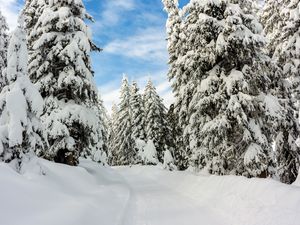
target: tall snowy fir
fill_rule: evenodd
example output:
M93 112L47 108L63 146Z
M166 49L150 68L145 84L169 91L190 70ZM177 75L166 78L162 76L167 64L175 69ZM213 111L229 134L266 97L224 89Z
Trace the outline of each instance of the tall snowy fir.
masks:
M268 39L268 43L266 50L270 57L272 57L272 62L269 63L270 67L270 73L272 78L271 92L279 98L279 105L283 110L271 118L274 129L273 133L275 142L276 171L281 181L285 183L293 183L297 177L300 163L300 150L296 143L296 141L299 136L299 124L298 120L299 104L299 77L299 73L296 71L298 67L297 43L297 39L299 39L299 33L297 37L297 29L299 31L299 20L295 21L293 10L291 11L291 7L295 6L295 2L279 1L267 1L261 15L261 20L264 25L264 30ZM274 103L270 108L274 109Z
M132 114L130 102L130 86L127 77L124 77L122 81L120 101L117 122L116 131L116 135L113 141L112 151L114 156L113 165L130 165L135 164L136 158L136 151L134 148L134 141L132 137Z
M109 149L108 156L108 164L110 165L114 165L114 162L116 162L116 152L113 151L117 149L114 148L116 138L117 138L118 117L118 110L119 112L118 106L114 103L111 110L111 114L110 121L108 129L109 129L108 146L108 151Z
M286 5L286 1L284 0L266 0L260 16L260 20L264 27L264 32L266 36L267 40L266 48L267 50L268 55L272 58L275 51L275 49L278 45L280 41L280 37L282 32L282 28L284 23L281 14L282 10Z
M20 19L20 23L12 35L10 41L8 48L8 57L7 68L5 73L7 84L3 89L0 95L0 107L1 111L0 122L0 156L6 163L16 159L16 169L20 171L22 164L22 159L28 156L34 152L38 154L42 151L46 142L43 133L43 128L41 125L39 117L41 115L43 107L43 100L35 86L31 82L27 73L27 57L26 34L23 25L22 19Z
M264 177L268 175L271 158L270 138L263 123L265 112L261 105L260 95L266 91L269 80L265 72L264 57L261 49L265 41L261 35L261 26L248 7L243 11L239 2L226 0L208 1L195 0L191 2L184 8L182 22L183 41L189 48L187 55L178 59L177 64L185 65L185 70L177 75L188 79L188 86L195 85L196 87L190 88L193 97L189 105L189 126L190 134L189 143L192 151L191 164L198 168L205 168L212 174L239 174L251 177L256 176ZM189 76L185 75L188 71Z
M163 161L164 151L168 148L167 143L167 134L168 136L167 127L166 108L164 105L161 98L157 93L153 84L150 79L146 86L143 99L144 99L145 111L145 118L146 124L145 128L147 139L153 141L154 145L155 145L158 156L159 161L161 162Z
M169 147L169 152L164 154L168 156L171 154L175 163L179 170L184 170L188 166L184 163L189 159L184 160L184 155L180 155L185 151L183 149L179 149L183 147L181 132L181 130L178 124L178 117L174 110L175 109L174 104L171 104L167 113L168 134L167 135L167 144ZM166 158L170 159L170 156Z
M264 13L269 20L266 21L265 26L270 27L270 23L278 24L275 31L270 30L266 30L267 36L271 36L270 41L270 46L276 46L273 54L272 48L268 50L277 64L283 71L283 77L288 78L291 83L293 101L295 105L296 111L296 118L299 119L300 91L299 59L300 55L299 50L300 49L299 44L300 31L299 26L300 19L299 12L299 8L300 2L297 0L293 0L291 1L282 1L281 3L280 12L273 12L273 15L277 15L278 19L276 20L278 21L272 20L274 16L270 17L268 14L268 8L265 9ZM266 5L269 6L272 2Z
M3 77L3 72L7 65L7 56L8 38L8 26L6 20L7 19L3 16L1 10L0 13L0 92L2 89L4 85L5 87L6 81L4 75Z
M134 141L139 139L140 140L144 140L146 139L145 132L145 123L144 106L142 96L139 92L139 90L138 86L136 82L133 82L131 86L130 104L131 108L132 128L132 137Z
M189 52L189 47L186 43L188 33L183 32L183 27L182 12L178 9L178 0L162 0L165 7L165 11L168 13L167 28L168 49L169 55L169 68L168 77L171 81L174 95L176 99L174 110L174 112L177 116L178 120L178 127L180 128L178 131L178 139L182 138L182 142L178 142L177 150L178 162L180 162L179 168L184 169L188 168L189 164L190 149L189 146L189 107L195 85L190 81L191 71L189 66L184 63L189 60L191 52Z
M43 11L47 6L48 2L47 0L26 0L23 12L25 22L25 26L27 34L27 38L29 55L29 61L31 56L33 52L33 46L34 42L38 37L36 31L36 27L35 27L38 21L40 16L42 15Z
M97 90L94 82L90 59L90 52L101 50L93 44L91 37L91 31L85 23L85 19L92 19L87 13L81 0L55 0L49 2L43 9L41 14L34 26L30 35L38 38L33 39L32 48L34 52L30 59L29 70L31 80L38 85L41 94L45 102L45 106L42 118L47 134L50 147L45 157L55 161L72 165L77 165L79 156L86 151L97 152L97 133L99 129L99 119L95 113L94 109L97 104Z
M109 124L109 118L102 99L100 94L98 94L97 101L97 111L99 120L98 131L98 141L97 141L99 148L98 146L97 152L93 155L93 159L96 161L105 162L108 160L104 159L108 157L108 144L109 132L108 128Z

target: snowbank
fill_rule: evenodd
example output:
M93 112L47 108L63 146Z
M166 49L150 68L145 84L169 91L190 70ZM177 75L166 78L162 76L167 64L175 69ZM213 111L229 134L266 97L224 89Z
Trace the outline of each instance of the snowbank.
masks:
M29 166L22 176L5 164L0 162L0 178L1 182L0 189L0 197L1 201L0 206L0 224L7 225L79 225L87 224L88 225L118 225L122 220L122 213L129 195L128 188L121 183L122 178L119 178L112 170L101 167L95 163L84 161L81 162L81 167L71 167L59 164L55 164L41 159L39 159L30 166Z
M139 169L144 177L154 180L163 186L168 187L180 195L183 195L197 202L199 208L203 207L212 210L214 215L223 218L222 225L300 225L300 187L292 185L288 185L269 179L257 179L259 178L248 179L244 177L230 176L223 176L199 175L188 172L182 172L178 171L174 172L163 171L156 169L144 167Z
M160 225L260 225L300 225L300 187L293 185L287 185L268 179L247 179L243 177L227 176L222 177L205 175L198 175L188 172L170 172L154 166L142 166L107 168L102 167L95 163L82 159L79 167L71 167L64 165L56 164L40 159L35 159L22 170L22 174L18 174L6 164L0 162L0 178L1 182L0 189L0 224L7 225L103 225L139 225L143 224Z

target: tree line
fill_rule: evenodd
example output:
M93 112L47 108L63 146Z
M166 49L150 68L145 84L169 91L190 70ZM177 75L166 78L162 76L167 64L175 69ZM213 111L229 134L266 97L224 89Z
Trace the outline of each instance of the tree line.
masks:
M164 163L165 154L169 154L168 159L170 170L174 166L171 155L174 151L176 146L174 146L175 142L172 128L170 125L173 112L167 110L162 99L158 94L151 80L148 81L143 94L141 94L138 85L134 80L130 86L127 76L125 76L122 81L120 92L120 102L118 106L114 104L112 108L111 123L109 131L109 165L116 165L150 164L155 165L159 163Z

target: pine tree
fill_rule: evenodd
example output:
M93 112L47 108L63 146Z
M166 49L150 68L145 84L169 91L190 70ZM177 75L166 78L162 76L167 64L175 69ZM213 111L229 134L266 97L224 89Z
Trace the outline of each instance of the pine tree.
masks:
M174 104L171 104L168 111L167 116L168 131L167 138L168 136L167 141L168 141L167 146L169 146L169 151L173 158L174 155L174 162L171 163L173 163L177 166L179 170L183 170L187 168L188 166L187 162L189 160L184 153L182 139L182 135L181 130L178 124L178 117L174 110L175 109Z
M108 132L109 118L107 112L104 106L104 103L99 93L98 95L98 105L97 103L99 121L98 132L99 132L98 139L99 150L94 155L94 160L97 161L103 162L104 161L106 162L106 160L102 160L99 157L103 155L104 153L105 157L108 157L108 146L109 130Z
M143 148L143 150L139 152L139 156L143 165L157 165L159 161L158 162L158 157L156 148L152 140L148 140L147 143L143 143L146 145Z
M34 47L34 43L40 38L43 33L42 31L38 32L40 24L37 26L39 19L43 13L44 9L46 9L48 6L47 0L26 0L24 8L22 12L23 12L25 24L25 28L27 35L28 60L28 71L30 79L35 83L37 82L37 79L33 77L35 77L35 73L39 70L40 66L43 61L43 57L42 52L40 49L35 49Z
M272 58L275 51L276 45L277 47L280 42L280 37L282 32L283 20L280 14L284 6L284 1L286 0L266 0L260 16L260 20L264 27L264 32L266 36L267 40L266 50L267 50L268 55Z
M7 56L8 38L8 26L5 17L3 16L1 10L0 13L0 91L6 84L6 80L4 79L3 72L7 65Z
M135 163L136 159L136 152L134 148L134 141L132 138L132 115L130 103L130 88L129 84L128 79L124 76L122 83L121 90L121 95L119 107L116 131L116 138L115 136L112 150L116 160L112 163L115 165L131 165Z
M255 15L259 14L260 8L258 0L234 0L236 1L232 1L232 3L239 4L240 8L246 13L253 14L251 15L257 16Z
M22 19L20 19L20 23L12 35L10 41L8 48L8 58L7 69L4 74L5 74L7 82L7 86L4 87L0 95L0 107L1 111L0 122L0 135L1 139L0 146L0 158L6 162L16 160L17 169L20 170L22 165L22 159L30 153L36 152L38 154L43 148L45 141L42 128L39 117L41 115L43 107L43 100L35 86L31 82L27 73L27 55L26 36L23 25Z
M132 138L134 141L139 139L140 140L144 140L146 139L145 132L145 123L144 106L141 94L139 93L139 89L137 83L133 82L131 86L130 104L132 115L131 114L132 120Z
M31 57L29 68L30 79L39 86L41 94L45 102L45 108L42 119L46 129L50 148L47 154L49 158L58 162L66 163L72 165L77 165L79 156L84 152L89 151L96 152L98 143L97 136L99 120L94 110L97 103L97 91L93 79L93 72L91 68L90 56L90 52L99 50L93 43L91 39L91 32L83 20L92 18L86 12L85 8L81 0L55 0L49 2L42 10L41 15L35 23L32 36L37 37L32 44L32 48L34 53Z
M168 150L166 150L164 154L163 167L164 169L172 171L177 169L177 168L174 163L174 159L171 152Z
M26 0L23 12L25 24L25 29L27 33L27 38L29 55L29 57L33 50L33 44L37 37L36 34L36 25L38 21L40 16L42 15L43 11L47 6L48 2L48 0Z
M153 84L150 79L146 86L144 95L143 100L144 98L145 110L146 131L147 141L151 140L154 142L157 152L159 161L162 162L163 160L164 152L167 147L167 131L166 108L163 103L162 100L157 93Z
M299 38L299 25L300 20L289 16L294 15L292 8L296 6L296 1L291 2L282 0L278 1L271 0L266 2L261 16L261 20L265 26L264 30L269 41L266 50L269 55L274 60L270 63L270 73L272 76L271 92L279 98L278 107L283 108L275 116L271 116L269 119L273 126L272 134L275 141L276 172L282 182L287 183L293 183L297 177L300 163L300 151L296 144L297 137L299 136L298 111L297 96L299 92L299 73L294 73L298 68L297 63L298 57L296 48L297 44L296 38ZM274 102L270 107L270 111L274 111ZM298 30L298 37L297 34L297 28Z
M249 9L242 11L242 3L235 1L220 0L218 1L193 1L184 8L181 31L185 37L183 46L190 46L185 57L179 57L175 65L181 65L185 70L178 70L176 74L187 81L180 84L185 90L193 91L190 95L181 90L184 96L193 96L186 106L189 125L185 128L189 133L189 144L193 154L191 160L193 165L199 168L206 168L213 174L225 174L234 173L249 176L267 176L271 159L270 152L270 139L262 122L266 112L262 109L260 95L265 92L269 81L265 73L264 58L261 48L264 44L263 39L260 35L261 27Z
M167 27L169 60L169 69L168 76L172 83L173 92L176 100L174 106L174 113L177 114L179 131L178 138L183 140L177 143L180 144L176 150L177 152L175 155L176 161L180 162L179 169L187 169L189 165L189 160L191 153L191 143L190 139L191 129L189 121L190 113L190 104L194 90L197 87L191 78L194 72L193 68L197 65L193 65L191 57L193 57L195 50L191 48L193 45L188 43L189 36L194 36L195 32L191 32L190 24L198 18L198 15L192 11L188 12L186 6L183 10L178 9L178 0L163 0L164 5L168 15ZM191 16L184 18L187 13ZM201 52L201 49L197 50Z
M279 31L281 35L279 38L277 43L275 41L273 44L278 44L276 47L273 58L283 70L283 75L290 80L292 87L292 95L293 99L296 109L296 117L299 121L300 99L300 78L299 67L300 48L299 44L300 32L300 28L299 24L300 22L300 18L298 15L298 10L300 6L300 0L293 0L291 1L286 1L285 6L280 14L283 21L283 25L281 31Z
M117 138L117 134L118 116L118 112L119 110L117 105L113 103L110 122L109 127L108 150L109 148L108 159L108 164L111 165L115 165L113 164L117 161L116 157L116 153L113 151L117 149L114 148L115 141L115 138Z

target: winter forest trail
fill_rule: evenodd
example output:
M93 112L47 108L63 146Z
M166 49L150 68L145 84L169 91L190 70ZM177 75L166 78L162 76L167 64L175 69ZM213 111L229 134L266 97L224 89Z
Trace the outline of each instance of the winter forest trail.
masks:
M114 168L124 179L130 190L130 195L122 223L119 225L197 225L201 224L210 225L225 225L230 224L225 222L220 214L219 216L208 207L200 204L196 200L184 195L177 191L163 184L160 179L159 174L151 174L147 173L147 169L123 167Z
M82 159L78 167L72 167L37 158L32 160L25 166L22 174L16 173L8 164L0 163L0 178L1 182L0 191L0 225L136 225L299 225L300 219L299 209L300 205L300 180L293 185L285 185L270 179L250 179L234 176L225 176L221 177L202 174L196 174L186 171L167 171L157 166L107 167L103 167L96 163Z

